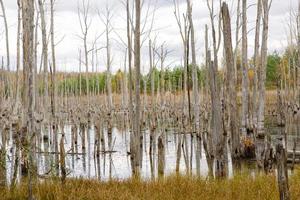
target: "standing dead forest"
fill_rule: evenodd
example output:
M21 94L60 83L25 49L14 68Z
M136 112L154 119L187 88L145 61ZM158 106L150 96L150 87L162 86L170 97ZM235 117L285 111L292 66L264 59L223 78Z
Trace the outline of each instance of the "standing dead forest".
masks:
M300 0L281 1L277 0L68 0L0 0L0 199L181 199L278 199L283 200L300 199Z

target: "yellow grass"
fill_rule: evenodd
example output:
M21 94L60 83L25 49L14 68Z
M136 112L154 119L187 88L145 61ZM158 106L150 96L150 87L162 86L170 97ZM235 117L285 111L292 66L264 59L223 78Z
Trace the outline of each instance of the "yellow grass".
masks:
M256 199L261 200L275 200L279 199L276 178L274 175L260 175L255 178L245 175L241 175L229 180L206 180L185 176L172 176L167 178L154 181L141 181L137 180L119 181L101 182L94 180L84 180L80 179L72 180L68 180L63 187L58 180L47 181L36 186L34 189L35 198L43 200L74 200L78 199L83 200L116 199L153 199L162 200L166 199L171 200L181 200L186 199L191 200L195 199L202 200L252 200ZM27 185L21 184L12 191L7 188L0 188L0 199L7 200L11 200L26 199L27 195ZM295 200L300 199L300 172L299 169L290 179L291 200Z

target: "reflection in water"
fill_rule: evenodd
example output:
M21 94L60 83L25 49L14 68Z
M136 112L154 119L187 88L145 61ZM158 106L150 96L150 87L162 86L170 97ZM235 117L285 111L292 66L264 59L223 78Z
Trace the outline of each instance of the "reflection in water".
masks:
M92 178L100 180L119 179L123 179L130 178L132 174L130 155L130 133L128 129L106 128L103 126L103 122L99 121L94 125L78 124L54 126L50 126L40 127L41 134L37 137L36 161L38 169L38 173L40 177L54 175L58 175L62 176L64 173L69 177L75 177ZM143 153L141 165L141 176L145 179L151 179L162 176L166 176L178 172L184 174L191 174L204 177L209 177L213 176L214 160L206 158L204 147L200 136L192 133L184 134L175 129L167 129L163 127L158 130L154 128L143 130ZM0 154L2 162L0 164L0 184L13 183L17 181L20 177L20 141L16 138L13 139L13 128L6 128L1 133L1 145ZM233 173L248 172L252 174L256 172L255 162L251 161L236 162L232 163L229 149L227 155L228 167L227 172L229 177L233 177ZM271 134L277 134L278 129L270 130ZM293 141L288 139L287 146ZM63 163L61 157L65 155ZM65 153L61 154L62 149Z

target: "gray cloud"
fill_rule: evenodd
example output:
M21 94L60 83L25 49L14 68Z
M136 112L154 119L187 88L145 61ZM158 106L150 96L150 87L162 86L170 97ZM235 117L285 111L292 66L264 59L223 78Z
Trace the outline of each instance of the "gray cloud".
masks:
M78 0L56 0L55 13L55 32L57 41L64 37L64 39L57 47L57 58L60 70L76 71L78 68L78 49L82 47L82 43L76 35L80 34L80 28L77 13ZM152 39L157 35L157 44L165 43L169 50L172 51L166 63L180 63L182 56L182 43L180 38L179 31L174 15L174 11L173 0L145 0L146 7L150 3L152 11L156 5L154 32L150 35ZM120 0L90 0L92 24L89 36L89 43L92 43L96 35L103 31L104 27L97 14L98 10L102 13L107 5L113 9L114 13L112 24L119 36L114 33L111 34L112 42L112 49L114 57L113 68L113 72L118 69L124 58L124 49L120 37L126 42L126 24L125 20L126 16L125 9ZM284 0L274 0L270 12L269 39L269 52L279 49L283 49L287 42L287 23L289 19L289 14L291 7L295 12L298 1L294 0L282 1ZM198 58L202 58L204 50L204 28L205 24L210 24L208 16L208 10L206 4L206 0L193 0L193 14L196 37ZM17 0L4 0L4 4L6 8L9 27L9 37L12 61L15 57L16 48ZM248 29L251 30L255 26L256 6L250 6L248 10ZM235 6L236 0L226 0L230 6L232 15L232 30L235 31ZM148 58L148 42L145 42L142 50L143 64L147 70ZM99 64L98 68L103 71L105 68L105 51L99 53ZM251 31L248 36L249 42L249 54L251 54L254 41L254 31ZM5 56L4 34L1 34L0 56ZM185 12L186 8L185 0L177 0L180 4L181 13ZM106 43L104 37L98 41L98 46L102 46ZM248 5L255 5L257 0L248 0ZM218 1L214 1L216 5L215 10L218 11ZM145 20L146 9L145 7L142 13ZM41 50L41 46L39 44L39 54ZM149 28L150 19L147 26ZM202 59L198 59L200 63ZM2 18L0 23L3 23Z

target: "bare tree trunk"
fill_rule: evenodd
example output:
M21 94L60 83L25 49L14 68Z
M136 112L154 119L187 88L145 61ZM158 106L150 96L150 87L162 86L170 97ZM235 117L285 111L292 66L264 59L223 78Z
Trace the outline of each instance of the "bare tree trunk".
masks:
M229 116L229 127L231 135L232 142L231 143L232 146L231 151L231 156L235 159L239 158L240 156L240 138L238 120L237 99L236 84L235 75L233 52L232 48L231 27L230 17L228 7L228 5L224 2L222 6L223 25L224 45L225 52L226 58L227 80L228 86L227 84L229 98L228 102Z
M56 91L55 77L56 73L56 60L55 53L54 28L54 1L56 0L51 0L51 28L50 26L51 32L50 30L51 36L51 41L52 59L52 65L51 82L51 109L52 117L56 116L55 115L56 105L55 95Z
M158 175L159 177L163 177L164 176L165 166L165 147L163 141L164 143L163 137L161 136L159 136L158 141Z
M44 91L43 100L44 105L47 105L48 93L48 72L48 44L47 39L48 41L46 30L46 24L44 8L44 3L42 0L38 0L40 13L41 21L42 38L42 42L43 68L44 69L43 80Z
M20 80L19 82L20 73L19 75L20 69L20 41L21 23L21 4L21 0L17 0L18 10L18 15L17 32L17 51L16 68L16 88L15 97L14 114L17 111L18 107L19 100L20 96Z
M283 147L283 144L280 143L276 145L276 153L277 171L278 172L277 177L278 183L280 196L280 200L289 200L290 198L288 180L288 173L287 164L286 151Z
M189 20L183 14L183 25L182 23L180 15L181 15L179 8L178 2L175 0L173 0L174 6L174 13L179 29L183 47L183 91L182 96L183 102L183 115L185 116L189 115L190 118L190 113L188 108L187 107L187 100L189 100L185 97L189 97L188 90L188 72L187 74L188 68L188 54L189 36L188 38L189 32Z
M161 53L160 57L161 65L161 70L160 85L161 89L160 92L161 92L160 96L161 100L160 105L163 107L165 105L165 101L164 97L165 93L165 87L164 72L164 64L165 56L164 45L161 45Z
M109 34L111 30L110 31L109 25L110 27L110 22L111 16L110 11L107 7L106 10L106 19L105 23L106 31L106 63L107 67L106 76L107 97L107 101L110 112L113 107L112 95L111 80L111 65L112 59L111 61L110 43Z
M242 0L237 0L237 6L236 23L236 28L235 43L234 60L235 79L237 82L238 71L237 66L238 54L239 38L240 22L240 1Z
M86 91L88 102L88 107L89 105L90 100L89 97L90 95L88 71L89 71L89 63L88 56L89 52L87 43L87 39L89 30L91 24L91 20L89 19L90 1L88 0L87 2L84 0L82 0L82 9L81 11L78 5L78 14L80 25L82 35L81 39L83 40L84 50L85 63L86 71L86 75L85 79L86 83Z
M34 82L37 82L37 56L38 40L38 33L39 17L39 12L37 12L35 21L35 25L34 42L34 77L33 75ZM34 99L35 110L37 110L38 102L37 103L38 99L38 95L36 86L34 83L34 90L33 88L35 98Z
M28 177L29 185L28 183L29 199L33 199L33 189L32 182L34 169L33 168L34 165L33 162L34 161L33 156L34 148L33 144L35 134L34 133L34 91L33 91L35 82L33 78L34 74L34 42L33 44L34 38L34 0L24 0L22 5L23 31L23 64L24 68L29 72L26 77L28 80L28 92L25 96L28 98L27 117L27 133L28 133L26 138L29 145L28 152L29 163L28 167L29 167L28 171L29 179Z
M195 131L198 133L200 121L199 116L199 101L198 82L197 68L196 57L195 38L194 27L193 23L192 10L192 6L190 0L187 0L188 8L188 15L190 27L191 35L191 41L192 59L192 72L193 90L193 95L194 113L195 127Z
M132 71L132 38L130 21L131 21L129 5L129 0L127 0L126 3L127 23L127 32L128 52L128 56L129 76L129 113L131 121L130 126L132 130L134 130L133 123L134 118L133 107L133 96L132 92L133 88ZM135 173L135 163L134 163L136 158L135 157L135 140L133 132L130 135L130 149L131 153L132 169L133 173Z
M81 99L82 93L82 82L81 67L81 62L82 64L81 55L81 50L79 50L79 95Z
M214 146L213 147L214 153L214 157L216 162L215 167L216 173L216 177L221 177L226 176L226 167L225 150L226 138L223 133L222 122L221 106L220 99L220 90L217 81L217 68L214 67L216 66L211 60L211 63L209 67L209 77L210 87L211 97L212 115L211 130L213 141Z
M211 131L206 131L207 132L207 136L206 138L204 137L203 141L204 145L203 145L206 150L206 155L208 159L211 159L213 156L213 146L212 135ZM208 48L208 27L209 26L205 25L205 49L206 69L207 77L209 77L209 69L211 61L211 53ZM209 78L206 78L206 92L205 94L207 98L209 94ZM207 130L209 129L209 126L207 122ZM205 111L206 113L204 114L207 114L207 111ZM208 101L205 103L208 104ZM205 133L205 130L203 130L204 131Z
M3 2L3 0L0 0L1 7L2 11L2 15L4 22L5 31L6 45L6 59L7 57L6 64L6 69L9 73L10 69L10 59L9 42L9 36L7 20L5 9ZM7 83L8 93L7 97L12 97L11 85L10 76L8 72L7 74L6 81Z
M153 57L152 46L152 42L153 41L149 40L149 54L150 66L150 70L151 86L151 102L152 110L152 114L154 114L155 109L154 96L155 90L154 92L155 88L154 84L155 82L155 72L154 72L155 70L153 64Z
M9 43L9 37L7 20L5 9L3 2L3 0L0 0L0 1L2 12L4 23L5 29L6 45L6 53L7 61L6 59L7 64L6 66L8 71L10 71L10 58Z
M247 14L246 16L247 10L247 0L243 0L242 3L242 133L244 137L245 137L247 133L247 129L249 128L249 102L248 100L249 92L248 67L248 58L247 53L248 55L247 32Z
M268 37L268 30L269 10L270 6L268 2L270 2L268 0L264 0L262 3L263 11L263 29L262 36L261 57L261 61L259 85L258 111L258 118L256 142L257 142L256 147L256 157L258 164L259 167L263 167L263 162L265 155L265 136L264 123L265 101L265 87L266 73L267 57L268 45L267 47Z
M298 105L300 105L300 91L299 93L300 87L300 1L298 1L298 7L297 24L297 38L298 36L297 40L298 56L298 66L297 71L298 69L297 74L297 83L298 87L297 85L298 97Z
M135 154L134 158L135 160L134 164L135 170L135 174L139 176L141 155L142 140L142 136L140 130L140 44L140 26L141 4L140 0L135 0L135 20L134 41L134 53L135 77L135 82L136 80L135 89L135 119L134 124L135 144Z
M214 57L214 61L209 60L210 64L209 69L209 79L211 98L212 115L211 128L211 132L214 146L213 147L214 152L216 176L219 177L226 176L227 161L226 160L226 134L223 126L222 117L221 105L220 98L220 89L217 81L218 63L218 52L220 44L221 37L220 30L220 18L219 21L219 35L217 43L214 21L214 4L212 0L211 7L208 0L207 5L210 12L210 17L212 32L213 47ZM210 55L210 53L207 54Z
M127 110L128 106L128 88L127 73L127 53L128 49L127 48L125 52L124 65L124 70L123 81L124 97L124 108L126 108Z
M255 35L254 54L254 79L253 92L252 103L253 103L252 107L253 123L256 127L257 123L257 97L258 83L258 79L260 67L260 57L259 50L260 30L260 26L262 10L262 4L261 0L257 0L257 15L256 22Z

